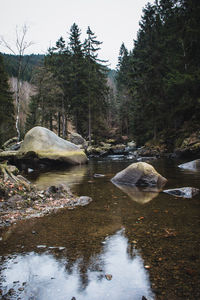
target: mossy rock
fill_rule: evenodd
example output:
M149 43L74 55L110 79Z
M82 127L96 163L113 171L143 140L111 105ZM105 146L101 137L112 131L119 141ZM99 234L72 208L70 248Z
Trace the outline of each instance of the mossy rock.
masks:
M129 166L125 169L115 175L112 179L113 182L117 184L127 185L132 186L152 187L156 187L159 189L163 186L164 186L167 181L167 179L162 176L155 170L153 166L147 163L143 162L137 162L139 163L134 163Z
M79 149L79 147L74 144L63 139L59 137L53 132L43 127L38 126L31 129L25 136L24 140L20 149L17 153L17 157L20 159L26 158L31 156L36 157L40 159L46 159L63 162L74 165L79 164L83 164L87 162L87 157L83 150Z

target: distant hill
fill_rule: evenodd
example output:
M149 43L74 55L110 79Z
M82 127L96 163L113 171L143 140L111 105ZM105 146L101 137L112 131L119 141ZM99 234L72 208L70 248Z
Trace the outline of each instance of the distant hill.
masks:
M23 81L27 81L30 82L32 77L33 71L36 66L43 65L44 61L44 55L38 54L32 54L30 55L25 55L23 58L23 69L21 78ZM2 53L4 60L4 64L7 72L10 77L17 77L18 63L18 59L19 57L14 55L8 54L4 54Z
M32 78L33 72L35 67L43 65L45 55L37 54L33 54L29 55L25 55L23 58L23 67L24 71L22 73L21 80L26 81L30 82ZM4 64L9 77L17 77L18 63L18 56L13 55L9 54L4 54L2 53L4 60ZM115 80L116 74L116 70L110 69L109 68L108 75L108 84L113 90L115 94L116 92L116 78Z

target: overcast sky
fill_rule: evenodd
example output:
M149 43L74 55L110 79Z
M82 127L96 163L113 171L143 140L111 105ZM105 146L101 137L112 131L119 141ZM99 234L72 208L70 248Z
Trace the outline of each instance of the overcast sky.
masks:
M16 26L20 27L24 24L27 24L29 28L27 36L27 41L33 41L34 43L27 52L27 54L34 53L46 53L49 46L54 46L59 37L63 36L66 41L68 39L70 28L74 22L78 25L82 32L82 41L84 40L87 27L90 26L91 30L97 35L97 39L103 42L101 51L99 53L99 57L105 60L109 60L112 68L116 67L120 47L123 41L129 50L133 48L133 40L136 38L139 27L139 23L142 13L142 8L149 2L153 4L154 0L63 0L1 0L0 29L0 33L8 42L15 40L15 34ZM0 51L8 53L8 51L0 46Z

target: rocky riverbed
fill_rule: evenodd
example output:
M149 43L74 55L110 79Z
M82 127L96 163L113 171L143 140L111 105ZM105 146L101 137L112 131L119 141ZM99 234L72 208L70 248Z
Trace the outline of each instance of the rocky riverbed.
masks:
M72 194L69 188L65 185L61 184L57 186L51 186L45 190L38 191L35 186L30 184L24 184L21 182L14 182L9 179L6 180L1 177L0 180L0 227L8 226L13 223L19 220L30 218L40 217L54 212L62 208L74 209L75 207L79 205L83 206L89 204L92 200L91 198L86 196L78 197Z

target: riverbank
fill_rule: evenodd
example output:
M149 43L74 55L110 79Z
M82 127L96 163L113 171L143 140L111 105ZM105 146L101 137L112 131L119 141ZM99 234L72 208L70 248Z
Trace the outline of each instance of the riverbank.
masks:
M63 208L73 209L79 205L83 206L89 204L92 200L91 198L86 196L78 197L71 193L70 189L66 186L62 184L55 186L51 186L44 190L39 191L34 185L22 183L22 181L18 182L15 182L9 179L4 179L0 176L0 227L8 226L20 220L39 217L53 213Z
M189 158L195 157L196 158L200 157L200 132L199 130L188 133L185 129L176 133L172 133L168 135L161 134L157 139L153 139L145 143L145 145L139 149L138 154L138 155L143 156L155 156L166 157L166 156L182 158L186 157Z

